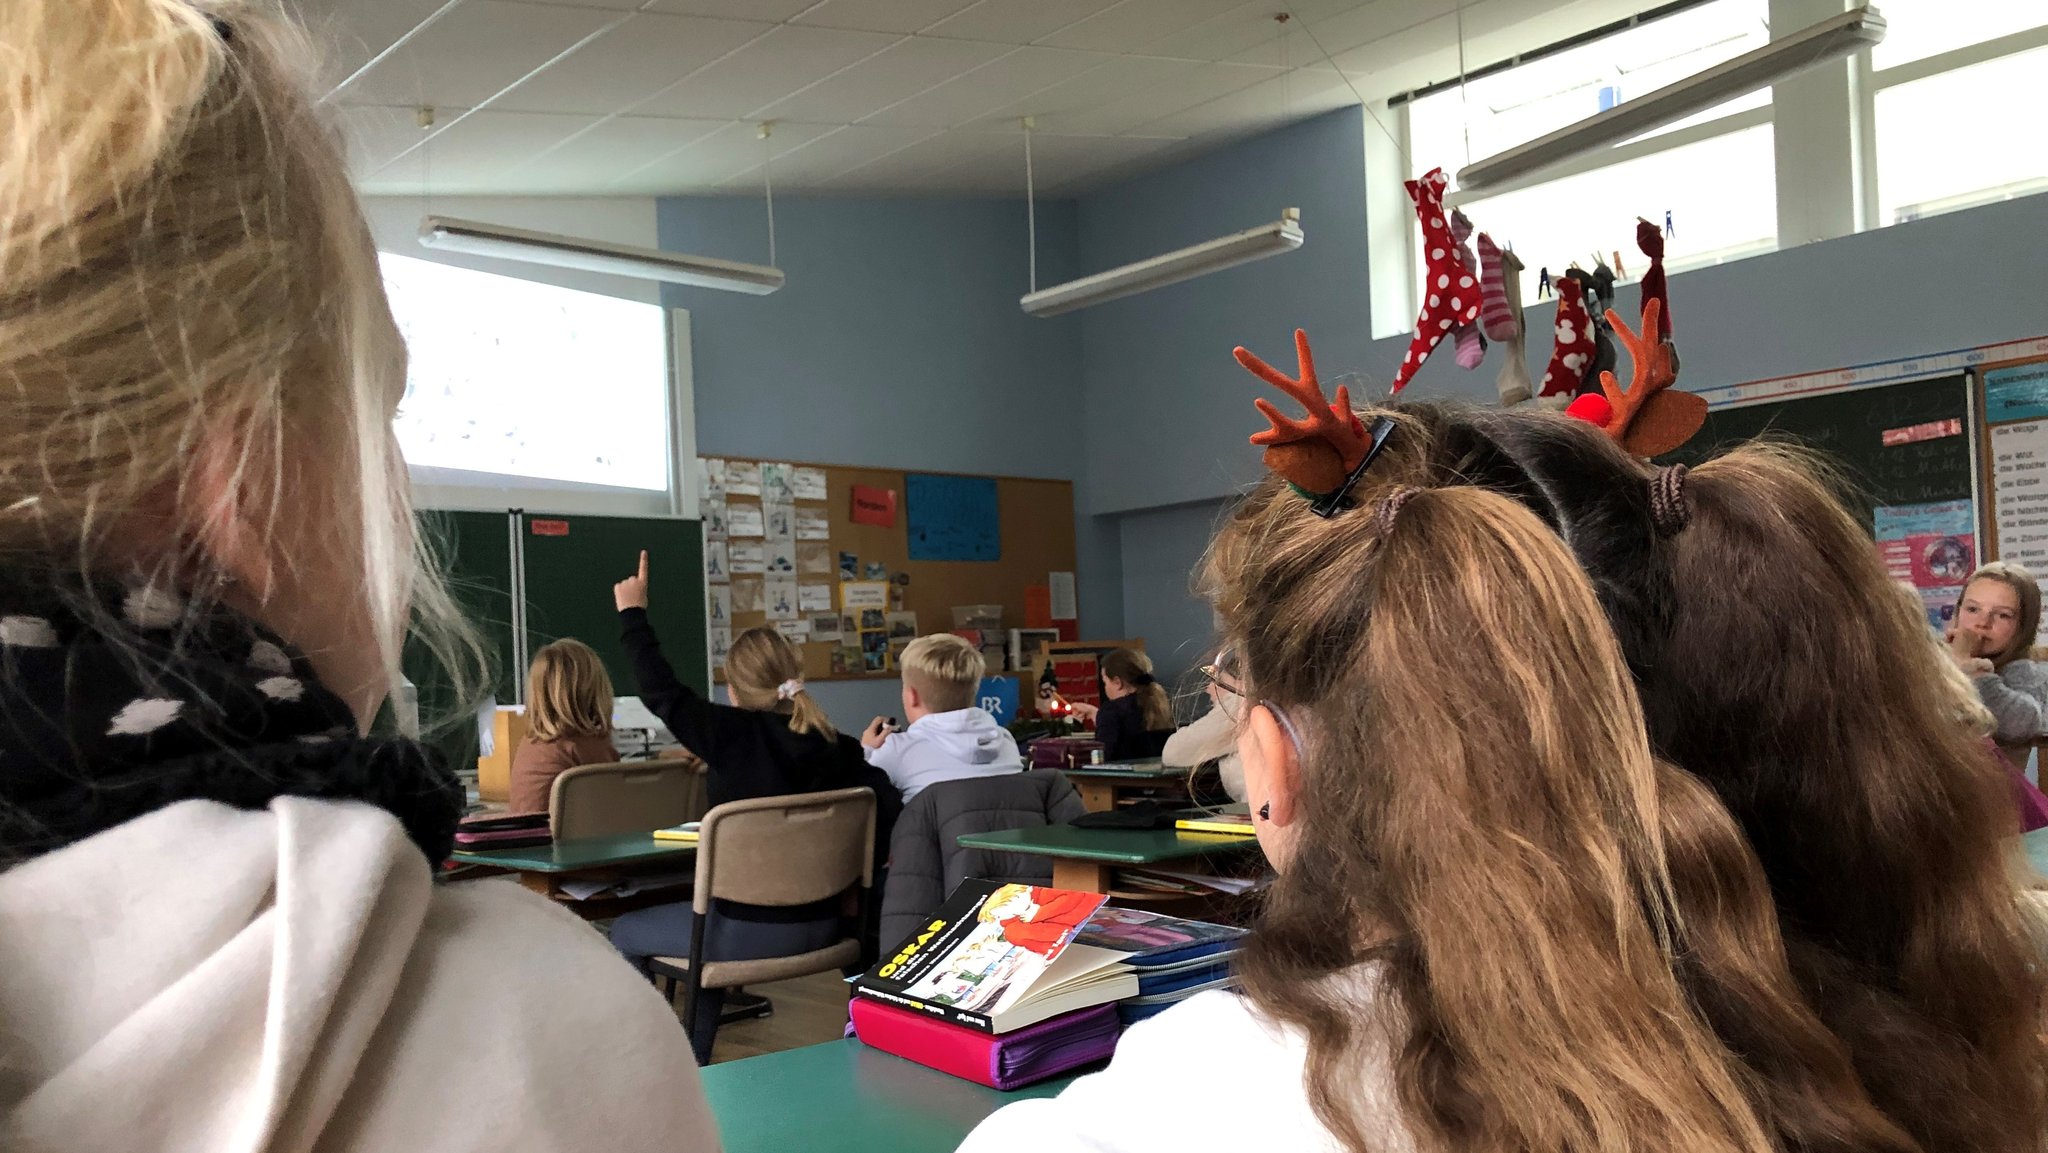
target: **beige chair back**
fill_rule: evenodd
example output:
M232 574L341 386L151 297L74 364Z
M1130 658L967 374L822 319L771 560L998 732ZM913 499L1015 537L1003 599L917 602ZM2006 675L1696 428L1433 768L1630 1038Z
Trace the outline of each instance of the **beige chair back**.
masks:
M874 792L864 787L823 792L751 799L721 804L703 816L696 865L695 911L701 917L708 913L714 898L762 906L798 906L837 897L857 885L871 887L876 806Z
M704 786L701 774L682 761L655 760L578 766L561 773L553 783L549 806L551 829L557 841L647 832L699 819L704 815Z

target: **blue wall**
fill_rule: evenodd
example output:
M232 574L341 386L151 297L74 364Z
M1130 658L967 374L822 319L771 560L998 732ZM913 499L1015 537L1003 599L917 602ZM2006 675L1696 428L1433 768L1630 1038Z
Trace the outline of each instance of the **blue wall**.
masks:
M690 310L698 448L701 455L782 458L851 465L1077 479L1081 469L1079 320L1028 318L1016 303L1028 283L1026 215L1022 201L784 198L776 203L777 257L789 280L782 291L763 297L670 286L663 303ZM758 263L766 253L766 210L760 198L673 198L657 205L662 248ZM813 689L838 725L857 728L875 714L901 714L896 682L824 682ZM1068 201L1038 205L1040 276L1051 283L1074 275L1074 207ZM1080 558L1082 571L1114 571L1114 559L1097 534L1081 533L1097 550ZM1121 586L1104 593L1102 608L1120 608Z

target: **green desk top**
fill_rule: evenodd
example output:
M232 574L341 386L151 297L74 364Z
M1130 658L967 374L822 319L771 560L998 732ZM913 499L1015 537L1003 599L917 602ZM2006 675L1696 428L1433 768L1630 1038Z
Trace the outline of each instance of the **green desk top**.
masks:
M872 1049L851 1038L703 1068L702 1084L720 1129L725 1153L781 1153L814 1149L850 1153L951 1153L985 1116L1011 1101L1056 1095L1071 1078L1061 1078L1005 1094Z
M1256 849L1256 838L1224 834L1207 834L1170 830L1088 829L1063 824L963 835L956 842L964 847L1098 861L1127 865L1144 865L1185 858Z
M697 846L693 843L659 840L646 833L610 837L581 839L525 848L454 852L450 859L461 864L478 865L528 872L559 873L661 861L684 861L694 857Z
M2023 839L2029 859L2036 872L2048 878L2048 827L2024 834Z

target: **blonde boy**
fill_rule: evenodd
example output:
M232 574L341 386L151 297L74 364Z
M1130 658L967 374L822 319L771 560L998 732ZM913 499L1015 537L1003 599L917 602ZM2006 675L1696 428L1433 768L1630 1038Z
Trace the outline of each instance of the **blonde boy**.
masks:
M876 717L861 736L868 763L884 771L908 801L926 786L942 781L1022 772L1023 767L1014 738L985 710L975 706L976 694L986 668L981 653L964 639L951 633L920 637L905 648L901 657L903 709L909 727L897 732L887 718Z

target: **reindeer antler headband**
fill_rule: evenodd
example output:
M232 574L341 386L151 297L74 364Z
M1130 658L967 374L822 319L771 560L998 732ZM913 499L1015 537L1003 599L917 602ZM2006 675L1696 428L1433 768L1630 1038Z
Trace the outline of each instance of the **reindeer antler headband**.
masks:
M1319 383L1305 331L1295 330L1299 377L1288 377L1241 346L1233 354L1246 369L1302 404L1308 415L1299 419L1286 417L1268 400L1259 397L1253 402L1271 426L1251 436L1250 443L1264 447L1264 464L1310 501L1312 511L1326 518L1348 506L1348 495L1382 449L1395 425L1387 417L1377 417L1369 431L1351 409L1347 387L1339 385L1334 403L1326 398Z
M1566 412L1601 428L1632 455L1647 458L1662 455L1680 447L1702 427L1709 407L1704 399L1696 395L1671 389L1676 379L1672 348L1659 337L1660 301L1653 296L1643 303L1641 333L1631 330L1611 308L1606 317L1632 358L1632 379L1629 388L1621 388L1612 372L1602 372L1600 393L1586 392L1572 402Z

